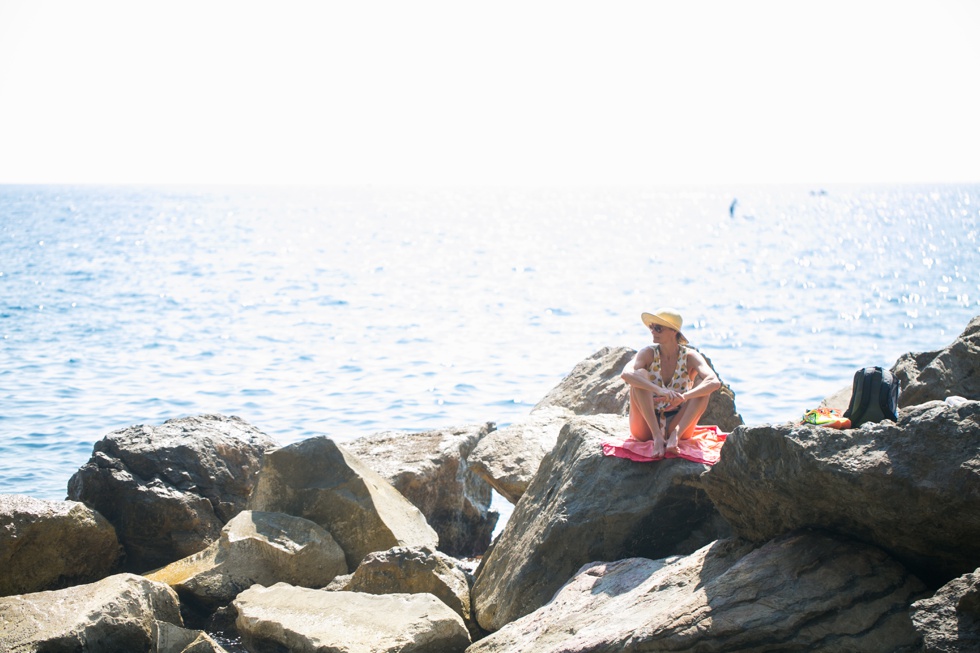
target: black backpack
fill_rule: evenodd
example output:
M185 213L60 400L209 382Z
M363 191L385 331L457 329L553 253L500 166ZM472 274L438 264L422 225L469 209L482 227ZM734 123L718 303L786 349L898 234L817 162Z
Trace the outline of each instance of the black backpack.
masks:
M897 421L898 403L900 392L900 385L891 372L880 367L868 367L855 372L850 403L843 416L851 420L852 428L856 428L867 422L878 422L885 419Z

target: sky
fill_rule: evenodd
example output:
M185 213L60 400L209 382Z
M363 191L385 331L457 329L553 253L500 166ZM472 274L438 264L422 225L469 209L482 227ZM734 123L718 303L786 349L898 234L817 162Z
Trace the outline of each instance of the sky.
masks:
M451 1L187 2L0 0L0 183L149 183L387 185L660 185L664 184L980 182L980 2L887 0L624 2Z

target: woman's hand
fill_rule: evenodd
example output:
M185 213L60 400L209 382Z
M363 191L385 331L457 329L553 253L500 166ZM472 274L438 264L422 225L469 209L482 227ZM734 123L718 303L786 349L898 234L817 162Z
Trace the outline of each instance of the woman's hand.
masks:
M678 408L684 401L684 397L682 393L670 389L666 397L667 401L665 408L665 410L673 410Z

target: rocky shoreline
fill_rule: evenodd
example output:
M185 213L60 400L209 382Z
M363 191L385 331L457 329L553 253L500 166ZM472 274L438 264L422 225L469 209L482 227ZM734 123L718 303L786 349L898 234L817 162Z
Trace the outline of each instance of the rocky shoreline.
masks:
M721 388L702 421L731 432L715 467L680 459L643 463L602 456L600 440L628 433L626 388L618 374L634 350L608 347L583 361L519 423L498 430L491 422L419 433L382 433L341 445L323 436L284 446L235 416L202 415L112 432L95 444L92 457L68 482L68 500L59 502L0 494L0 651L157 651L165 653L300 651L434 651L478 653L532 651L976 651L980 640L980 316L944 350L903 355L892 369L903 389L899 419L840 431L801 423L742 425L730 388ZM502 533L490 542L498 516L490 507L493 489L516 505ZM849 400L850 385L825 402L843 409Z

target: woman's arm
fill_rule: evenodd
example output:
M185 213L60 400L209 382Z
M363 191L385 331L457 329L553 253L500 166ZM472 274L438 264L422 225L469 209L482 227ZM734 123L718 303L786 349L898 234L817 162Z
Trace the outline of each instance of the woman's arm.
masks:
M653 361L653 354L650 347L645 347L638 352L624 368L620 377L629 385L636 388L653 392L656 397L669 397L676 394L651 381L650 376L649 366Z
M721 387L721 382L701 354L692 349L688 353L687 362L688 370L693 379L697 379L697 383L688 390L671 397L668 404L665 408L669 410L675 409L688 400L710 395Z
M688 368L692 373L692 377L700 380L695 386L681 394L684 400L700 397L707 396L718 390L722 385L714 371L701 354L694 350L690 350L688 354Z

